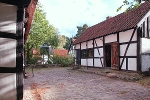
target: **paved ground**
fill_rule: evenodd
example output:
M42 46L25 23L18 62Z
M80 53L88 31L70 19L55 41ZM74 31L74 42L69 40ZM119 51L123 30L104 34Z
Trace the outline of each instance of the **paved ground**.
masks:
M90 73L88 73L72 70L67 70L67 68L47 68L44 70L37 70L34 77L28 77L28 78L24 80L24 100L150 100L150 88L148 88L144 87L137 83L130 82L126 82L103 76Z

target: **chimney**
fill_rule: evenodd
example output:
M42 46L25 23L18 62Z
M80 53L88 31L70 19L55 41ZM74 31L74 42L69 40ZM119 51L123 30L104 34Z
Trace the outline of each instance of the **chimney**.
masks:
M107 15L106 20L111 18L111 16L108 16Z

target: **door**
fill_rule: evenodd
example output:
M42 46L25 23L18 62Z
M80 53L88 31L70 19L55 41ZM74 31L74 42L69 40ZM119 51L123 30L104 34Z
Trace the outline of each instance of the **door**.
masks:
M119 55L118 42L114 42L112 43L111 44L111 68L114 69L119 69Z
M77 49L76 52L76 64L80 65L81 58L80 55L80 49Z
M104 49L105 53L105 63L106 67L111 67L111 44L106 44L105 47L105 51Z

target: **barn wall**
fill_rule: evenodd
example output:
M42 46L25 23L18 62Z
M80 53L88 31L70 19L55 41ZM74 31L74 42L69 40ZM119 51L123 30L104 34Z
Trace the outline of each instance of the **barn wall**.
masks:
M95 49L94 50L94 57L103 57L103 48L97 48ZM99 52L98 53L98 51L99 51ZM100 54L99 55L99 53L100 53Z
M16 78L16 74L9 73L5 74L7 73L0 73L0 100L16 100L16 93L17 95L16 90L16 80L15 82Z
M134 44L130 44L130 45L127 52L126 56L136 56L137 54L137 44L135 42ZM127 44L123 44L125 45L120 45L120 56L124 56L125 51L127 46Z
M111 34L113 35L109 35L105 37L105 43L109 43L117 41L117 34Z
M12 39L0 38L0 49L1 47L0 54L0 67L15 67L16 65L16 40Z
M119 41L120 43L125 42L129 42L130 39L134 29L132 29L122 32L119 33ZM137 41L137 34L134 34L132 41ZM135 33L137 33L136 31Z
M87 59L81 59L81 65L83 66L87 66Z
M100 46L103 46L103 38L99 38L95 39L96 43L94 41L94 47ZM97 46L96 45L97 43Z
M14 33L15 35L16 31L16 24L17 12L16 14L17 10L17 7L15 6L2 3L0 3L0 30L1 32Z
M84 43L81 43L81 49L86 49L87 47L86 46L86 42L82 42Z
M93 48L93 40L91 40L87 42L87 48Z
M12 34L16 34L16 27L17 11L17 7L15 6L2 3L0 3L0 32L3 33L8 34L6 33ZM6 68L15 68L16 66L16 43L17 45L16 39L4 38L0 37L0 67ZM16 74L14 73L0 73L0 100L16 100L17 93L16 92Z
M94 66L97 67L102 67L103 62L103 58L102 57L100 62L100 58L95 58L94 61ZM102 60L102 65L101 63Z
M76 44L75 49L80 49L80 44Z
M150 39L146 38L141 38L141 61L142 65L141 63L142 67L142 73L144 71L148 71L148 69L150 66Z
M119 33L119 43L121 43L120 47L119 45L120 49L120 56L122 56L120 59L120 65L121 65L123 57L124 57L125 52L126 48L127 50L127 52L125 56L127 58L125 58L123 63L121 69L126 70L138 71L137 70L137 29L135 32L132 39L130 45L129 43L129 48L127 49L127 47L128 44L130 40L133 33L134 29L132 29L122 32Z

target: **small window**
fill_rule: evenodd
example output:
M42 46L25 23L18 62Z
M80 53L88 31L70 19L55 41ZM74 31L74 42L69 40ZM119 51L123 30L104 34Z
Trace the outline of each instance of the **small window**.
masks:
M82 50L81 53L81 58L88 58L93 57L93 49L89 49L87 50Z
M88 50L88 57L93 57L93 49L89 49L91 50Z
M87 50L82 50L81 53L81 58L86 58L87 56Z

